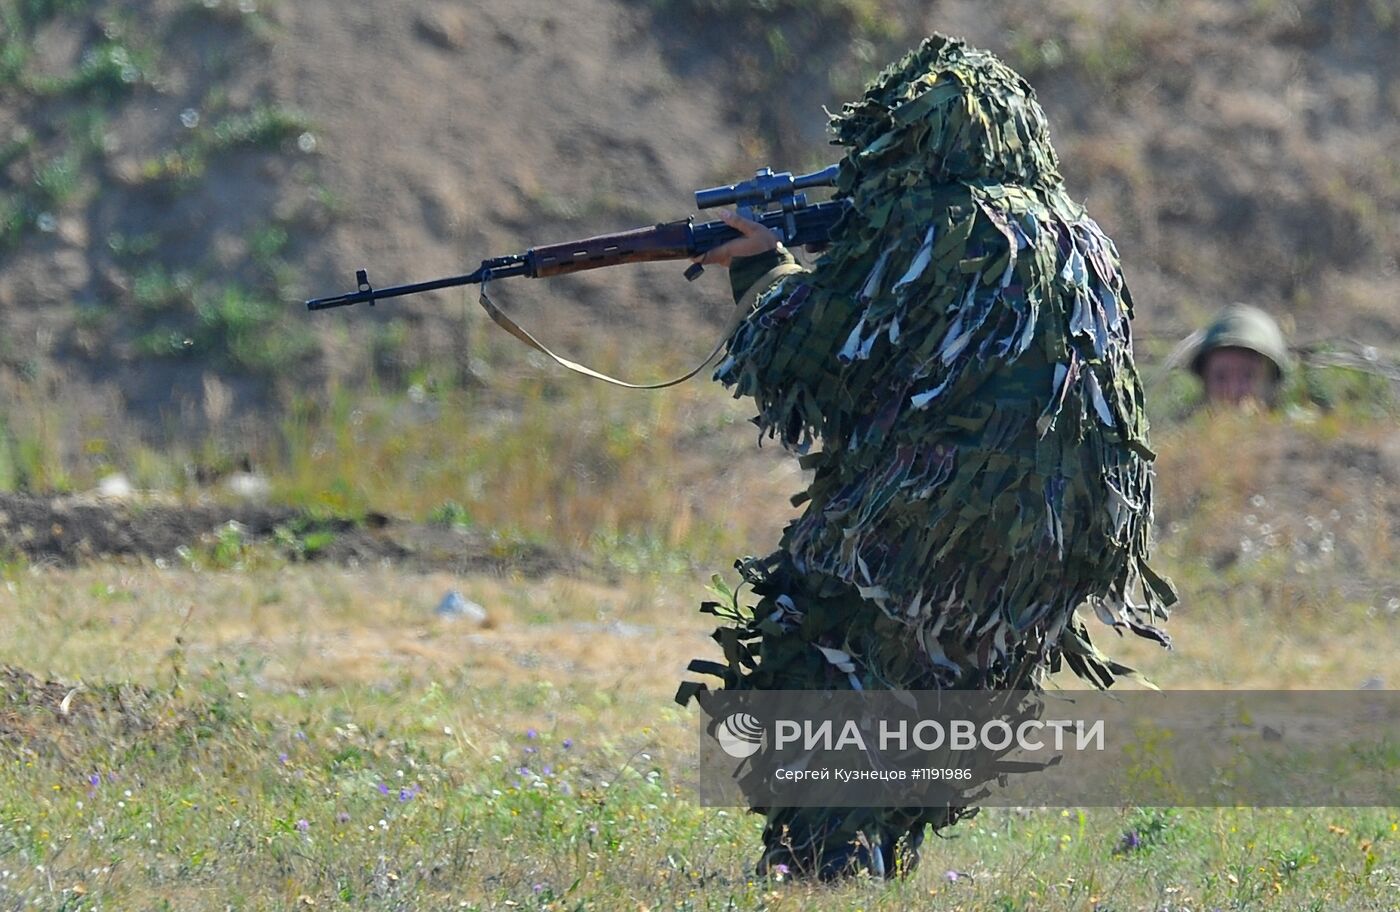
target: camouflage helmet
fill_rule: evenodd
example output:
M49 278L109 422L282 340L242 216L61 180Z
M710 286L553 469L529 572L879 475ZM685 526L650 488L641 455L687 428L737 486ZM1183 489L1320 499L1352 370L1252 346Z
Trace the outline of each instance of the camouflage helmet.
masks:
M1275 369L1277 379L1288 373L1291 365L1291 357L1282 331L1276 321L1261 309L1241 303L1234 303L1221 310L1214 321L1203 331L1191 359L1191 371L1202 377L1206 358L1210 352L1225 348L1239 348L1256 353L1268 360Z

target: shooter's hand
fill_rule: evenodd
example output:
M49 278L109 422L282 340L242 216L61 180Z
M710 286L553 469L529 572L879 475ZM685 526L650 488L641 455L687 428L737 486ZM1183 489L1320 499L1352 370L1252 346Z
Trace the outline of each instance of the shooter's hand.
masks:
M773 231L754 221L727 210L720 210L718 215L728 226L740 232L741 236L731 240L693 259L694 263L704 266L714 265L728 268L735 258L752 256L776 249L778 242L778 237Z

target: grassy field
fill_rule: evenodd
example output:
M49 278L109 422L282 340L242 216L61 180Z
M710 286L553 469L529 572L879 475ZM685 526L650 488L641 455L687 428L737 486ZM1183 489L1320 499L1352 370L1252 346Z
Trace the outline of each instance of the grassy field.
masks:
M709 573L737 554L764 548L788 511L781 498L801 481L732 425L742 409L700 386L665 399L603 396L598 390L521 379L514 419L491 418L485 403L417 396L342 403L289 422L271 480L281 498L351 513L373 504L487 526L515 516L517 533L583 551L592 570L535 580L295 563L261 545L197 560L60 568L12 560L0 586L7 624L0 655L0 908L152 908L899 909L1030 910L1395 909L1400 902L1400 813L1394 809L990 810L925 849L923 867L904 883L855 882L828 888L749 877L762 822L738 809L700 808L689 785L696 757L697 718L670 701L689 658L714 657L706 620L696 611ZM1272 416L1183 414L1161 421L1161 558L1185 596L1171 624L1176 650L1100 636L1101 644L1164 688L1350 688L1393 673L1400 608L1390 528L1390 432L1368 405ZM450 588L487 607L487 624L438 618L432 608ZM587 416L561 430L559 415ZM514 471L530 481L500 487Z
M917 875L898 884L859 882L828 888L747 878L761 824L745 812L698 807L688 784L698 731L693 717L668 699L689 657L708 653L705 626L691 608L700 582L686 574L627 578L617 585L559 577L538 584L499 578L461 579L310 567L208 572L101 566L79 571L15 570L4 581L13 620L0 663L54 670L66 682L93 682L78 691L0 672L0 908L157 908L904 909L1394 909L1400 887L1400 814L1395 810L990 810L929 847ZM1270 609L1257 605L1216 624L1210 610L1193 611L1177 621L1178 654L1125 650L1163 686L1210 686L1219 667L1253 686L1353 687L1357 659L1395 638L1393 622L1358 611L1334 616L1327 628L1288 629ZM434 617L431 607L450 584L491 612L486 628Z

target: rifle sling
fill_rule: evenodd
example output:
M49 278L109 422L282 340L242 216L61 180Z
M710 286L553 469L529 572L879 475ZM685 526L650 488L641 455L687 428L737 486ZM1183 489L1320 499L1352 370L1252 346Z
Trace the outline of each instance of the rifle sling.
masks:
M714 361L745 315L742 308L737 308L734 317L724 331L719 342L705 360L684 375L667 381L647 384L632 383L612 377L555 354L498 308L489 298L486 291L488 281L482 281L479 303L495 323L523 343L541 353L568 370L617 386L632 389L660 389L680 384L692 378Z

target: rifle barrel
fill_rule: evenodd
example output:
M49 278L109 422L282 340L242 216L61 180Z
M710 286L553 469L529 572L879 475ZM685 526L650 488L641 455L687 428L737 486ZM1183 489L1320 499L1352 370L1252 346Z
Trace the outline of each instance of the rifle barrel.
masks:
M377 289L370 284L365 270L359 270L356 276L357 290L337 296L307 300L306 309L315 311L382 300L511 277L539 277L648 260L678 260L702 254L741 234L719 220L697 224L679 221L621 233L531 249L527 252L486 260L472 273ZM779 232L784 242L795 247L828 242L832 230L850 209L850 200L843 199L760 213L756 218L764 225Z
M331 297L307 300L306 305L308 310L320 310L368 302L372 307L377 300L398 297L471 284L478 284L490 279L530 275L525 255L514 255L486 261L475 272L423 282L376 289L369 284L364 269L357 272L358 291Z

